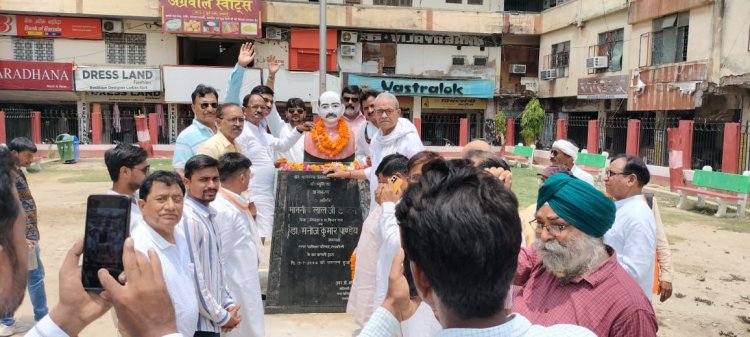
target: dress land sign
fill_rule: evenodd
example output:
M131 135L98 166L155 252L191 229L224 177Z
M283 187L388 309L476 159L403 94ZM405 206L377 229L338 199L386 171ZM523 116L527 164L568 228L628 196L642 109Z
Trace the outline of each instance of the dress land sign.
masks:
M294 171L279 171L277 183L277 198L267 300L265 313L336 313L345 311L351 285L350 257L357 244L369 201L369 187L367 181L328 178L320 172Z

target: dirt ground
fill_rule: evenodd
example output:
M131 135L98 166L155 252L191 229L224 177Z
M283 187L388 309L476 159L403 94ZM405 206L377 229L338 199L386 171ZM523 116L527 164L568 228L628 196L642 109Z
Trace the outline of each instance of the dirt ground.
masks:
M662 212L671 243L675 273L673 297L664 303L653 302L660 328L658 336L750 336L750 267L750 232L750 220L718 220L709 216L662 206ZM85 160L74 165L45 164L42 172L27 175L39 209L42 257L47 272L46 285L49 306L54 306L58 297L58 270L66 252L75 240L83 236L85 203L88 194L105 192L110 186L102 160ZM345 314L304 314L300 315L265 315L267 336L352 336L356 328L352 318ZM115 336L110 315L105 315L86 329L80 336ZM33 319L31 307L27 297L16 315L23 321L30 323ZM665 206L669 206L670 201L665 200Z

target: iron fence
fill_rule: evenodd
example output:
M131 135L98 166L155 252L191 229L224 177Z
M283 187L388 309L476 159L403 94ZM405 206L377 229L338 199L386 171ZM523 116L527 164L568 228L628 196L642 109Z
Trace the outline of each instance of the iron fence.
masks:
M723 142L724 130L725 122L708 121L704 120L702 121L696 120L694 124L693 135L692 157L691 164L692 169L700 169L706 166L710 166L716 171L720 170L722 162Z
M45 109L40 112L41 126L42 142L46 144L54 144L56 137L61 134L66 134L75 135L80 139L81 139L78 128L78 119L77 108L74 106L65 107L61 106L55 108Z
M122 143L129 144L137 144L137 134L134 117L139 108L132 108L127 106L119 107L119 114L115 115L113 106L107 106L103 112L102 143L107 144L118 144Z
M538 141L540 148L546 150L550 149L555 139L556 123L555 113L545 113L545 117L543 123L543 129Z
M644 117L640 119L640 126L639 157L647 164L661 166L668 166L668 152L667 129L677 127L679 123L679 119L674 117L663 118L651 117Z
M750 119L744 123L741 127L740 142L740 171L750 170Z
M424 145L429 146L459 145L460 129L460 120L463 115L457 114L424 114L422 117L422 140Z
M626 152L628 117L611 117L600 120L600 147L605 151L609 153L610 157Z
M567 138L575 143L579 148L584 149L587 147L588 135L588 122L591 118L588 116L569 116L567 126Z
M17 137L24 137L31 138L32 134L31 130L32 122L31 113L33 109L13 108L5 108L1 109L5 112L6 118L6 139L9 141Z
M493 119L488 118L484 120L483 134L484 140L490 144L494 146L499 145L498 137L498 131Z

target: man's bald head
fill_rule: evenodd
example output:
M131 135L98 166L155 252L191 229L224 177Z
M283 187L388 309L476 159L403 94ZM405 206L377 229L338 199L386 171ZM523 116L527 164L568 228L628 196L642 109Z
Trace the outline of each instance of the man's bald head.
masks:
M488 142L481 140L475 140L470 142L465 146L464 147L462 151L462 158L467 159L467 156L469 152L474 151L480 151L491 152L492 148Z

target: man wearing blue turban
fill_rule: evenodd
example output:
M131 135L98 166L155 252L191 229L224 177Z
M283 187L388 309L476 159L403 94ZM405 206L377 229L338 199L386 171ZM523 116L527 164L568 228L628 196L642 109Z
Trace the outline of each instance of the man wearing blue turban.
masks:
M602 238L614 223L616 210L614 203L601 192L588 183L567 174L553 174L539 190L536 219L530 222L536 232L536 240L533 246L521 250L514 285L521 287L514 300L512 310L528 318L532 323L547 326L557 324L574 324L588 328L599 336L655 336L658 329L653 308L637 284L617 261L617 255L611 247L605 245Z

